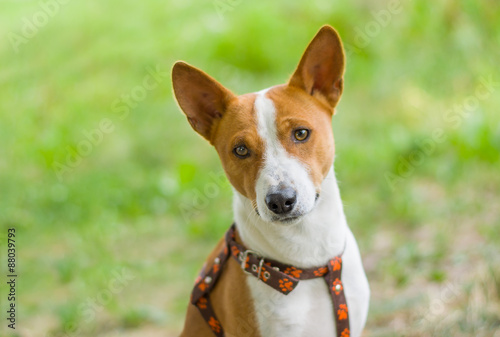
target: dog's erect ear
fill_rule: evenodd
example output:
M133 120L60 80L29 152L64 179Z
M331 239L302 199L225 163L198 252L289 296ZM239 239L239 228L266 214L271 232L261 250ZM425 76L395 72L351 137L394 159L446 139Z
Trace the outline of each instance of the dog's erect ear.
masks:
M289 81L289 85L300 88L321 101L333 110L339 101L343 88L343 78L345 62L345 58L342 43L338 34L331 26L325 25L319 31L307 47L295 72Z
M211 135L214 124L222 117L229 101L235 96L214 79L202 71L186 63L180 61L175 63L172 72L173 89L178 103L185 114L193 129L206 139L211 141Z

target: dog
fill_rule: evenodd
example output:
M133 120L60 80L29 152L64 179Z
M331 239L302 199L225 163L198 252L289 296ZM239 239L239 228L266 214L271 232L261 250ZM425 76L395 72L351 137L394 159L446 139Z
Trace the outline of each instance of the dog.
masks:
M335 149L331 120L342 93L345 58L341 39L332 27L326 25L321 28L307 47L294 73L286 84L274 86L258 92L237 96L201 70L181 61L176 62L172 70L173 91L179 106L186 116L192 128L215 147L234 192L233 202L234 224L210 255L195 285L181 336L259 336L266 337L325 336L360 337L367 318L370 292L356 241L347 224L333 167Z

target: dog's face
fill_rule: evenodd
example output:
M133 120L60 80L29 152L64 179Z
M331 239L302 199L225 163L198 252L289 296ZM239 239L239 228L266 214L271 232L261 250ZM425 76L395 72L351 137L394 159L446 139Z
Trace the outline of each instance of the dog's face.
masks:
M344 56L340 39L334 29L326 25L317 34L306 50L294 74L288 83L256 93L236 96L202 71L181 62L176 63L173 69L173 85L176 98L194 130L207 139L216 148L225 171L231 183L240 194L251 200L256 212L266 221L287 224L295 222L313 209L321 193L321 184L332 166L334 153L334 143L331 125L331 118L342 92L344 65Z

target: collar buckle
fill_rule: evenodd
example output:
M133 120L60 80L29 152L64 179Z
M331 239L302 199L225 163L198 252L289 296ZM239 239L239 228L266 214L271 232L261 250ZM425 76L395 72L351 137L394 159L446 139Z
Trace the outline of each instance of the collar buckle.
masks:
M259 279L261 274L263 263L264 265L264 258L260 256L257 252L247 249L247 250L241 253L240 254L239 258L241 262L241 265L240 263L242 269L246 274L253 275L252 272L247 271L246 268L247 259L249 255L254 255L259 261L258 266L254 264L251 268L252 271L257 273L256 277Z

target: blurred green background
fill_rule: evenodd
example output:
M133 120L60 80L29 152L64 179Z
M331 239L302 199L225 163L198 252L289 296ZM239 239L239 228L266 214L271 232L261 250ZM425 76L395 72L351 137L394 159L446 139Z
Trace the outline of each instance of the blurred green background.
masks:
M0 222L2 286L0 335L29 336L175 336L180 331L193 280L204 259L231 222L231 189L224 177L216 152L193 132L172 98L170 68L179 58L201 68L240 95L284 82L295 68L306 45L322 24L331 24L340 32L348 53L344 95L333 122L336 145L336 170L348 220L357 237L372 290L372 301L365 336L500 336L500 84L500 4L497 0L391 1L262 1L220 0L203 2L185 1L138 1L3 0L0 12L0 143ZM11 227L16 228L18 285L18 325L14 335L6 326L6 233Z

